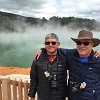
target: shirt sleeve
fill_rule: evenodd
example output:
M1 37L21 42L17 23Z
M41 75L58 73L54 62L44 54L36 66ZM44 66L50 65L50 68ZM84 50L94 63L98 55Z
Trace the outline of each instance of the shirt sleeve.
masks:
M71 49L59 48L59 49L65 56L68 61L70 55L71 54L77 50L75 49Z
M37 90L38 82L38 75L37 66L35 61L33 61L30 72L30 87L29 91L28 96L32 97L36 97L35 96Z
M62 52L64 55L66 59L67 64L66 62L67 66L67 70L69 70L70 66L69 62L70 56L72 53L76 51L76 49L71 49L59 48L60 52Z

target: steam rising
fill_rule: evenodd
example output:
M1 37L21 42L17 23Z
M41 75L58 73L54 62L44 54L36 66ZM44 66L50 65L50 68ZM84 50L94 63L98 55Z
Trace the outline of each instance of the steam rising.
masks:
M22 32L16 33L0 33L0 65L3 66L11 66L26 67L30 67L32 62L34 53L40 49L42 47L44 47L44 41L45 35L52 32L57 34L61 43L60 47L75 48L75 43L69 38L71 37L75 37L76 39L77 35L77 34L79 30L75 31L76 30L71 30L66 27L61 27L60 25L56 26L55 25L51 26L49 25L45 25L41 27L37 26L31 27L27 27L26 31L23 34ZM94 37L99 37L100 39L100 33L94 32ZM99 46L95 48L96 50L99 49L100 51L100 46Z

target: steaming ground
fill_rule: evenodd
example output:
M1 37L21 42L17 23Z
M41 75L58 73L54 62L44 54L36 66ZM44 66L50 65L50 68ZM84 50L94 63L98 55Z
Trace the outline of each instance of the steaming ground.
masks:
M69 29L70 28L64 27L59 26L61 25L55 26L56 25L50 26L44 25L46 26L38 27L28 27L24 33L21 32L17 33L0 33L0 65L5 66L15 66L22 67L27 68L25 67L30 67L33 60L33 56L35 52L39 50L40 48L44 47L44 38L46 34L51 33L52 33L52 32L57 34L61 43L60 47L75 48L75 43L69 38L71 37L75 37L76 39L77 35L77 34L79 30L75 31L74 29L74 31ZM100 33L94 32L94 37L100 37ZM95 48L96 49L100 49L100 45L99 47Z

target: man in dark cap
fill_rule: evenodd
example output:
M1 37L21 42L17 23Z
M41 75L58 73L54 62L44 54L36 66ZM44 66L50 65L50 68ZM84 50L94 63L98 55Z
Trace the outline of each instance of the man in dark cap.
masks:
M38 60L34 61L33 62L32 67L31 65L30 78L30 87L29 94L28 94L31 98L31 100L34 100L36 92L37 92L38 96L38 100L65 100L66 98L67 92L66 94L67 86L67 74L66 69L67 71L66 63L66 59L63 53L58 50L58 48L60 44L59 40L57 35L53 33L49 33L51 34L47 34L45 38L45 49L47 50L44 50Z

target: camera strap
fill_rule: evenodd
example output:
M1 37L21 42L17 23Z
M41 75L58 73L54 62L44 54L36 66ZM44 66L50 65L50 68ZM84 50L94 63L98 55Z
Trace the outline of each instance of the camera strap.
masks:
M52 75L53 64L56 63L55 66L57 66L56 68L57 70L56 71L57 73L53 76L55 77L56 74L56 78L58 79L58 61L57 55L56 58L52 63L48 62L47 65L46 71L44 73L46 78L47 77L52 77L53 73Z

